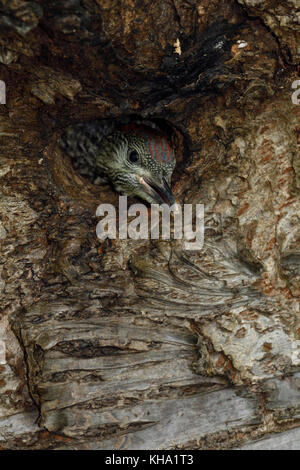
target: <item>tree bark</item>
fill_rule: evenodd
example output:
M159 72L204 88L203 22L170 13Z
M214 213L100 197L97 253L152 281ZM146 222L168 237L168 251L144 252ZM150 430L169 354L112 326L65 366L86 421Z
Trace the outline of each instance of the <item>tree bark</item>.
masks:
M6 104L0 104L1 177L0 220L0 291L1 301L0 334L2 353L0 369L0 447L6 449L183 449L276 448L299 449L300 385L299 323L300 237L299 225L300 203L299 124L300 106L292 102L292 83L299 78L299 9L297 0L287 0L283 6L272 0L92 0L44 1L0 0L0 78L6 85ZM178 203L205 204L205 239L202 251L186 251L182 240L116 240L101 242L97 239L95 210L100 203L107 202L118 205L118 196L108 184L96 185L77 173L58 145L59 136L68 125L96 118L120 119L129 116L149 120L172 129L175 136L177 163L172 184Z

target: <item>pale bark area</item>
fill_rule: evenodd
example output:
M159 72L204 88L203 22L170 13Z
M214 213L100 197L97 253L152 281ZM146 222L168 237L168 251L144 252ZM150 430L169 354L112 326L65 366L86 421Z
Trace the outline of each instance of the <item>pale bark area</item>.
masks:
M295 0L278 7L276 0L202 1L107 1L5 2L0 0L0 78L7 84L7 105L0 105L1 177L0 214L1 271L0 286L1 304L0 333L7 355L0 367L0 447L11 449L167 449L272 448L299 449L300 385L299 325L300 233L299 107L291 102L291 83L299 77L299 9ZM120 240L102 243L96 237L95 208L102 202L118 203L118 197L109 186L96 187L78 175L57 146L58 135L71 123L97 117L116 118L131 115L164 121L177 133L177 166L172 187L179 203L205 203L206 231L204 249L196 253L185 250L181 241L148 241Z

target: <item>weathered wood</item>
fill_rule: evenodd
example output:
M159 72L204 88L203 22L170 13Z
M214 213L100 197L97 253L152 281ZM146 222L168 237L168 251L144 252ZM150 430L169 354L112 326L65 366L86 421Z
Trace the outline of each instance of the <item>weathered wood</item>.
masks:
M277 434L271 436L242 446L237 450L300 450L300 432L299 427L298 429L294 429L284 432Z
M108 440L98 441L92 439L87 444L90 449L123 449L138 450L174 448L179 445L183 446L192 442L194 446L206 435L223 431L228 431L259 423L256 405L253 400L238 397L234 390L230 389L206 393L180 399L166 399L159 401L145 401L141 404L123 410L113 409L107 412L101 411L99 413L92 411L86 413L85 418L91 427L95 425L109 426L121 422L127 432L120 433L119 437L114 437ZM79 422L82 417L75 415ZM76 422L69 425L74 426L76 431ZM135 427L140 427L138 431L134 432Z
M275 378L267 381L261 386L266 399L266 409L275 412L274 415L276 421L284 421L288 419L299 419L300 413L300 373L296 373L287 377Z

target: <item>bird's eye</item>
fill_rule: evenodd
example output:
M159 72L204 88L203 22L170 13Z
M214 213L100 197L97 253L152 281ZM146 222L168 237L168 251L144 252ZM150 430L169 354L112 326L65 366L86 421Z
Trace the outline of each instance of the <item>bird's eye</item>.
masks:
M129 156L128 157L130 162L135 163L139 160L139 155L137 151L133 150L129 153Z

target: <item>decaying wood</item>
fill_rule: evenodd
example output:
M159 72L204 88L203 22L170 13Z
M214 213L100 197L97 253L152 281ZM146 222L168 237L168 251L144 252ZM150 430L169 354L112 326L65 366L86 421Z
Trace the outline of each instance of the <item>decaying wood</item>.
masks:
M300 183L299 147L300 137L300 106L293 104L291 83L299 77L299 9L295 0L279 6L277 1L228 0L116 1L99 0L35 2L1 0L0 5L0 77L7 85L7 105L0 105L1 177L0 214L1 272L0 285L1 305L0 332L6 353L0 368L0 447L10 449L140 449L299 448L300 381L299 377ZM101 243L96 236L96 207L103 202L118 203L118 197L107 184L95 185L78 174L57 144L60 135L68 124L95 118L120 118L134 116L170 126L176 135L177 167L172 185L178 202L205 204L205 241L203 251L186 251L181 240L114 240Z

